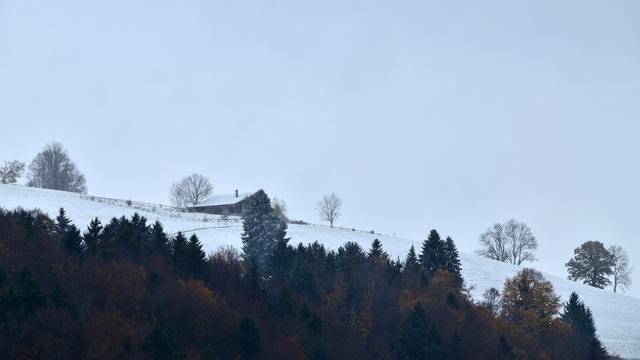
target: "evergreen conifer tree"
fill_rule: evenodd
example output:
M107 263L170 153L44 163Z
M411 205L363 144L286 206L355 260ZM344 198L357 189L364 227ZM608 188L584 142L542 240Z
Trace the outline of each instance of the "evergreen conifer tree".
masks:
M395 348L398 359L425 360L445 359L445 354L442 347L440 338L436 328L428 319L421 304L418 302L402 327L399 336L396 341Z
M172 247L171 258L171 262L180 275L186 277L188 276L189 256L189 252L187 240L185 236L180 232L179 232L173 242Z
M282 220L278 218L271 206L269 196L262 190L260 190L246 199L246 203L243 207L243 212L242 217L243 221L242 246L244 261L255 265L260 273L266 273L269 268L269 263L278 237L285 238L282 234L283 229Z
M105 258L112 258L118 254L117 240L120 222L117 218L113 217L110 222L103 227L102 233L97 244L97 253L100 257Z
M444 268L451 273L456 281L460 284L462 283L461 265L457 248L453 240L448 236L444 245L444 256L445 264Z
M563 312L560 315L562 320L566 322L572 327L574 336L576 337L579 343L583 343L581 347L588 350L587 357L592 360L601 359L607 359L608 355L606 350L602 345L596 334L595 322L590 310L579 298L574 291L570 296L569 300L564 306Z
M169 239L167 235L164 231L162 224L158 220L151 226L151 234L150 243L152 251L165 258L169 257L171 251Z
M243 358L248 359L254 358L261 350L259 331L254 322L245 315L241 320L238 327L235 332L234 336L238 350L243 356Z
M431 230L431 231L427 239L423 242L422 251L419 258L421 264L423 268L428 274L432 274L439 269L446 267L445 254L445 244L436 230Z
M87 249L88 253L93 254L97 254L100 239L101 239L103 227L99 219L95 217L89 224L86 231L83 234L83 239Z
M82 253L84 247L82 242L82 238L79 229L74 225L72 224L67 227L66 232L62 236L62 242L64 247L70 252L78 254Z
M59 214L56 218L55 229L59 236L62 237L67 230L71 222L67 216L65 210L61 207L59 210Z
M190 238L187 246L188 260L188 273L191 277L198 278L203 278L206 273L207 268L206 265L206 255L200 242L195 233Z
M420 263L416 254L414 246L412 245L409 251L405 260L404 267L405 272L410 272L419 270Z
M278 238L270 260L270 274L282 280L286 280L292 268L296 255L296 250L288 243L290 239L280 235ZM282 224L286 226L286 222Z
M375 258L388 257L388 254L384 251L382 247L382 243L377 239L375 239L372 243L372 245L368 255L369 258Z

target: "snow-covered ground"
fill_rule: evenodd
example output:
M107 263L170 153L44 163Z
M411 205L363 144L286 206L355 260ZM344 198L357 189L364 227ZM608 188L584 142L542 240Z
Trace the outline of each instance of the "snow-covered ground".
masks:
M191 233L195 232L200 238L206 251L212 251L223 244L240 247L241 222L236 218L232 218L225 222L215 215L191 213L181 213L164 207L134 202L130 205L124 200L111 200L58 191L38 189L15 185L0 185L0 207L10 209L21 207L27 209L38 208L53 217L57 215L59 207L64 207L68 215L76 225L85 228L91 219L97 217L105 222L114 217L129 216L136 212L146 217L151 221L159 220L168 232L173 233L180 231ZM589 287L560 277L544 273L545 277L553 283L556 291L565 302L574 290L593 311L599 335L605 345L609 350L626 358L640 358L640 299ZM334 250L347 241L359 242L366 249L376 237L381 240L385 249L394 258L404 258L412 243L419 249L420 240L412 240L345 229L333 229L317 225L300 225L290 224L288 233L293 244L317 241ZM501 289L505 279L514 275L520 268L516 266L494 261L469 254L461 253L463 276L467 285L473 287L472 294L475 298L479 298L484 290L490 287Z

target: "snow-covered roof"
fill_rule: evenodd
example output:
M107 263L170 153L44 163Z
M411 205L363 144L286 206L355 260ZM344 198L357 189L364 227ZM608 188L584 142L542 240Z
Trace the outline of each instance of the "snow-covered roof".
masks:
M254 193L239 193L237 197L236 194L232 194L216 195L209 197L211 198L206 199L198 204L190 207L220 206L218 205L232 205L237 203L243 200Z

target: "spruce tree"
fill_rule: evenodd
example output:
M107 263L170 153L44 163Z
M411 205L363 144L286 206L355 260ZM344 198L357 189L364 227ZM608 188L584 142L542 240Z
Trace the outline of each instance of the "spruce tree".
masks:
M62 237L63 235L67 230L71 222L67 216L65 210L61 207L59 210L59 214L56 218L55 229L59 236Z
M97 249L98 256L105 259L114 257L118 255L117 239L120 226L120 221L115 217L110 220L109 224L105 225L102 232L102 235L99 239Z
M195 233L190 238L190 239L187 245L188 263L188 272L189 276L196 278L202 278L205 276L207 269L206 255L200 242Z
M238 327L235 332L234 335L238 351L242 354L244 359L253 359L261 350L259 330L251 319L246 316L244 316L241 320Z
M595 336L596 332L595 324L591 313L590 309L586 307L575 292L572 292L568 301L564 306L563 312L561 314L561 318L571 326L574 330L587 337L591 338Z
M169 257L171 252L169 239L167 235L164 231L162 224L157 220L151 227L151 234L150 243L152 251L157 254L165 258Z
M563 312L561 314L561 319L567 323L572 327L574 335L579 343L582 343L581 348L587 349L587 358L591 360L602 359L608 359L608 354L598 338L596 332L595 322L592 314L590 310L579 298L574 291L570 296L569 300L564 306Z
M269 274L282 280L286 280L292 268L296 255L295 249L288 243L290 239L285 236L286 232L286 223L283 223L282 229L277 237L276 243L269 262Z
M395 343L395 348L398 359L417 360L429 360L444 359L445 355L437 329L428 319L422 305L418 302L402 327Z
M271 206L269 196L262 190L259 191L247 198L244 206L242 215L243 223L242 242L243 258L246 263L255 265L260 273L266 273L269 268L269 263L278 237L283 237L282 232L283 227L282 220L278 218Z
M447 236L444 246L444 259L445 261L444 268L451 273L454 278L458 284L462 283L461 265L457 248L455 244L451 238Z
M82 242L82 238L79 229L74 225L72 224L67 227L66 232L62 236L62 242L64 247L69 251L73 253L80 254L82 253L84 247Z
M93 254L97 254L100 239L101 239L103 227L99 219L97 217L91 221L86 230L83 234L83 239L87 249L88 253Z
M423 242L422 251L419 258L421 264L424 270L429 274L435 273L438 269L446 267L445 254L445 244L436 230L431 230L431 231L427 239Z
M412 245L409 251L405 260L404 267L405 272L410 272L419 270L419 268L420 264L413 245Z
M138 213L134 213L134 214L129 222L131 231L130 237L128 242L132 249L134 254L142 257L149 254L151 251L151 246L150 229L147 223L147 219L143 216L139 215Z
M382 243L377 239L375 239L372 243L372 245L368 255L369 258L375 258L388 257L388 254L384 251L382 247Z
M188 275L189 254L188 245L186 237L180 232L179 232L173 242L172 247L171 258L171 262L177 271L181 276L187 277Z

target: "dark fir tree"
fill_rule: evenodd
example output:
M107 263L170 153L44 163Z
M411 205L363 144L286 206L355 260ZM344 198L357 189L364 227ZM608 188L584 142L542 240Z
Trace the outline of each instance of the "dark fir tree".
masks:
M171 251L169 239L163 228L162 224L157 220L151 227L150 236L150 243L152 252L166 258L170 255Z
M286 280L288 277L294 262L296 255L296 251L289 243L290 239L286 237L286 232L287 226L286 222L283 221L278 232L275 246L269 262L270 269L269 274L281 280Z
M366 259L366 254L358 243L354 242L346 242L343 246L339 247L336 257L336 262L337 268L346 274L350 274L353 269L360 265L364 263Z
M420 264L416 253L413 245L412 245L409 251L405 260L404 267L405 272L409 272L418 271L420 266Z
M384 251L382 247L382 243L377 239L375 239L372 243L371 248L368 254L369 259L370 258L376 258L387 257L388 259L388 254Z
M63 235L67 230L69 226L71 223L70 219L67 217L64 208L61 207L59 210L59 213L57 217L56 216L55 229L59 236L63 236Z
M422 305L418 302L401 329L398 337L395 343L395 348L398 359L415 360L431 360L444 359L445 355L437 329L428 319Z
M171 264L175 267L179 274L185 277L188 276L189 256L189 249L187 239L180 231L176 236L176 237L173 241L171 255Z
M445 254L445 242L441 238L439 234L436 230L431 230L431 231L427 239L423 242L422 251L419 258L421 266L428 274L432 274L439 269L446 267Z
M138 213L134 213L134 214L129 222L130 224L130 237L128 241L134 253L138 256L143 256L149 254L151 250L150 228L147 224L147 219L143 216L139 215Z
M573 330L573 334L582 349L588 349L587 358L592 360L599 359L607 359L608 355L597 336L596 331L595 322L592 314L590 310L579 298L574 291L570 296L569 301L565 304L561 315L561 319L570 325Z
M97 244L97 250L98 256L105 259L112 258L118 255L117 239L119 231L120 220L114 217L110 221L109 223L105 225L102 231L102 234Z
M258 271L263 274L267 272L269 268L269 262L276 244L276 240L282 228L282 220L278 218L271 206L269 196L262 190L259 191L247 198L243 207L242 220L243 218L242 247L244 261L257 267Z
M448 236L444 245L444 268L452 274L457 283L462 284L461 264L458 251L456 246L453 240Z
M83 244L79 229L75 225L71 224L67 228L66 232L62 236L62 242L64 247L70 252L78 254L82 253L84 247Z
M603 244L597 241L589 241L584 243L578 248L574 249L574 256L566 265L568 269L570 280L583 280L583 283L598 288L603 288L610 284L608 276L612 274L613 258Z
M103 227L99 219L95 217L89 224L86 231L83 234L83 239L86 246L87 252L90 254L97 254L98 252L99 241L100 241L102 234Z
M234 335L238 351L242 354L244 359L253 359L261 351L260 336L259 331L254 322L245 315L241 320L238 327L235 332Z
M190 238L187 246L188 260L187 262L188 266L188 272L189 276L196 278L203 278L206 273L207 267L206 259L206 255L200 242L195 233Z

